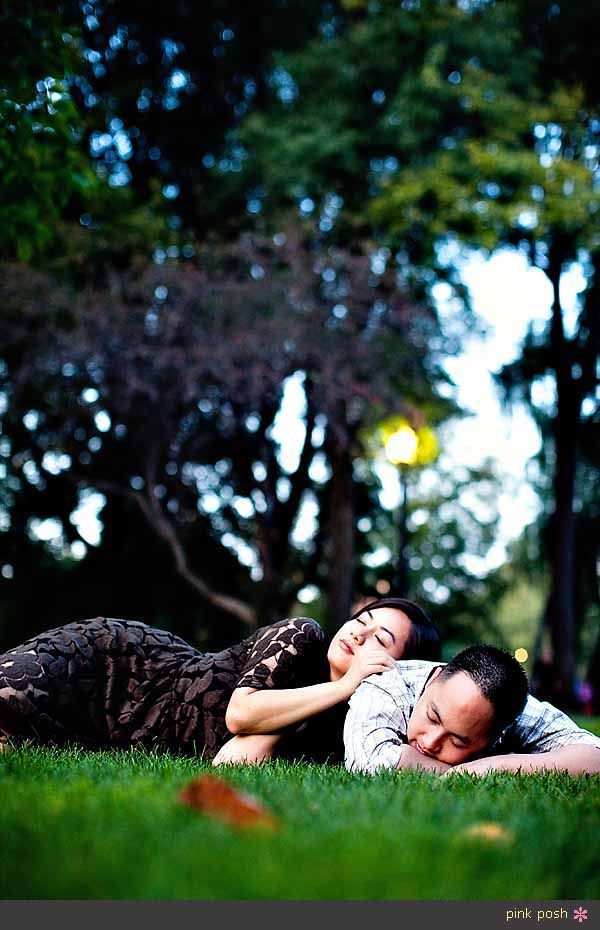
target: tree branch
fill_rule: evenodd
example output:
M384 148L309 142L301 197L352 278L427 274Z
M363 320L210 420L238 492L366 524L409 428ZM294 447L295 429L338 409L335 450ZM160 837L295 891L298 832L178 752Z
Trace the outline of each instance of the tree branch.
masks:
M256 612L244 602L238 599L214 590L190 568L188 558L175 530L163 510L158 499L153 492L151 485L147 485L147 494L130 490L110 481L102 480L94 480L93 485L97 490L127 498L135 502L149 524L157 534L169 547L173 556L176 570L180 577L202 597L214 606L238 618L251 629L255 629L257 622Z

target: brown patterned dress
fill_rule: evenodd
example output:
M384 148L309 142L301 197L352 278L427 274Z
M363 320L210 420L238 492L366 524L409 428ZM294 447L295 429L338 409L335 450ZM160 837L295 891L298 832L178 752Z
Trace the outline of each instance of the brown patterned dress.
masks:
M213 757L230 736L225 724L225 713L232 691L237 687L266 688L300 687L327 679L325 636L317 622L307 618L287 619L259 629L240 643L215 653L200 653L181 638L140 622L98 618L65 625L37 636L0 656L0 742L25 736L44 743L62 744L73 742L96 748L141 745ZM293 755L295 727L284 740L286 756ZM306 727L301 729L302 753L307 753Z

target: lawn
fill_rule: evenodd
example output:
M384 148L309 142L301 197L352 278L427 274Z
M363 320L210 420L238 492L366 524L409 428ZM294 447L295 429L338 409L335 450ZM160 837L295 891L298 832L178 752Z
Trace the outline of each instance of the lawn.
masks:
M232 899L600 899L600 777L573 779L557 774L534 777L496 775L478 781L465 776L445 780L413 773L386 773L374 778L352 775L337 767L294 766L278 761L261 767L228 769L225 776L234 785L260 798L281 821L279 831L237 830L184 806L178 799L178 790L196 775L213 770L197 760L133 751L110 753L23 747L0 755L0 898Z

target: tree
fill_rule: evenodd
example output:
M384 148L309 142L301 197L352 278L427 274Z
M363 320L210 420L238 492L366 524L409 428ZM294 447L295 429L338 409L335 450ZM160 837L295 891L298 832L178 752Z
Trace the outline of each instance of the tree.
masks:
M0 75L0 253L26 261L47 251L55 241L55 227L69 201L75 197L81 198L98 183L81 143L83 124L68 91L66 78L69 71L77 66L79 56L75 34L67 34L66 29L76 24L67 21L54 9L40 9L39 5L26 0L17 4L8 2L0 14L0 34L2 38Z
M246 209L247 197L235 182L246 153L231 144L230 134L251 109L260 109L272 79L272 49L297 49L317 32L324 5L322 0L287 0L278 4L262 0L248 7L233 0L217 0L203 5L187 0L147 8L132 0L91 2L82 10L78 2L65 3L63 9L77 25L81 40L82 62L70 73L69 88L85 126L85 137L99 172L116 189L129 187L137 204L147 203L149 198L162 200L173 228L201 239L218 228L235 237L240 227L249 224L253 217ZM212 165L219 170L219 185L214 185Z
M326 34L293 55L279 55L278 64L287 82L272 105L277 121L263 112L249 114L239 133L252 155L247 170L284 201L304 203L329 226L331 238L373 237L395 254L399 272L422 300L440 280L450 283L457 299L464 301L456 243L491 250L500 245L520 245L549 278L554 292L552 319L534 377L553 371L557 393L557 414L553 419L555 524L547 615L552 632L555 673L562 686L559 698L568 701L573 687L575 651L574 492L582 402L594 403L597 351L597 308L593 290L598 211L597 170L598 119L596 81L587 64L592 58L580 25L593 15L579 4L560 16L572 40L558 56L558 69L551 55L563 33L548 5L431 2L407 5L347 3ZM575 336L566 332L560 294L560 278L569 265L587 252L590 287ZM539 34L549 58L541 58L529 38ZM326 211L332 196L343 207L333 219ZM577 41L586 51L578 72Z
M3 288L2 354L6 364L3 381L8 407L4 419L15 480L33 485L46 505L68 487L60 513L63 523L75 507L78 491L88 487L131 502L170 551L180 577L209 602L251 626L259 617L284 616L302 585L314 578L324 553L291 544L293 528L306 496L315 492L310 469L317 451L331 465L331 476L319 492L327 522L326 536L333 544L328 563L334 577L348 573L345 533L354 538L354 516L340 520L338 481L346 482L364 423L404 404L430 398L428 342L436 320L408 303L385 278L371 280L369 259L335 250L318 255L295 228L271 240L244 236L234 249L206 254L201 264L150 267L140 275L113 276L110 291L87 290L80 296L19 268ZM297 467L291 471L280 461L275 426L286 378L302 378L306 405ZM232 594L216 590L207 576L207 551L233 550L241 561ZM346 614L352 586L343 579L336 595L347 601L336 608Z

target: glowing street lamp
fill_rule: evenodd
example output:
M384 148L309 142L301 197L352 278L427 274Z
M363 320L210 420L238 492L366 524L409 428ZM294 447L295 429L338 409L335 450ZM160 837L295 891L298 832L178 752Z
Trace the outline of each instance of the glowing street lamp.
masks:
M385 452L388 459L391 463L398 466L403 465L414 465L417 460L417 453L419 441L417 434L407 423L394 432L389 435L385 443Z
M394 576L394 593L404 595L408 593L408 570L405 552L407 539L407 469L419 466L424 466L434 461L438 453L438 444L434 432L425 426L415 430L406 420L396 418L383 425L381 429L385 453L388 461L397 466L401 492L397 523L398 527L398 547Z

